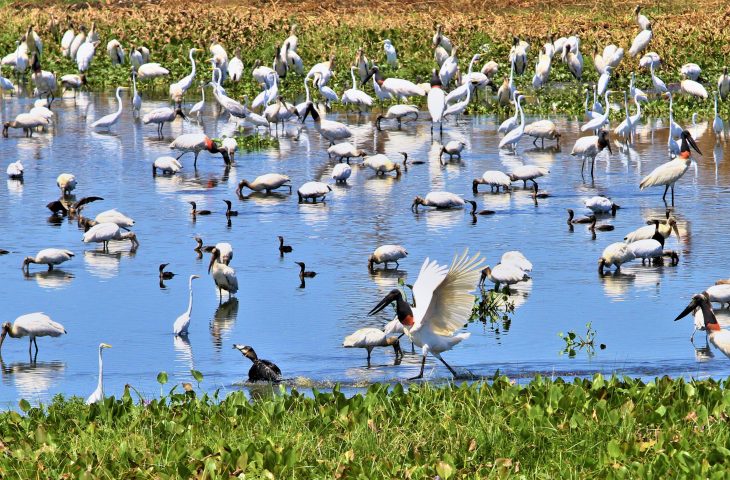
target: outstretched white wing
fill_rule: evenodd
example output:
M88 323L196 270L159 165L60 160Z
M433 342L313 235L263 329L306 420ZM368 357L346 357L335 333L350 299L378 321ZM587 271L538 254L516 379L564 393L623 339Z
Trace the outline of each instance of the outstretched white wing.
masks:
M480 268L484 260L479 254L469 257L466 249L461 256L455 256L451 266L447 271L445 266L440 266L434 261L430 263L428 258L424 263L418 278L413 287L413 292L416 303L415 322L413 329L425 326L438 335L450 336L467 322L473 307L474 297L471 293L478 281L480 273Z

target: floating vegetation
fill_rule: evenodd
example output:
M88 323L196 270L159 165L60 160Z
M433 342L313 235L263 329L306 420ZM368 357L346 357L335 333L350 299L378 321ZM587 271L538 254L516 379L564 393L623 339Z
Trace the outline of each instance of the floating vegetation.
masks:
M591 321L586 324L586 332L584 336L577 335L574 331L570 331L565 335L562 331L557 335L565 341L565 346L560 353L562 355L567 354L570 358L574 358L579 350L585 350L588 356L591 357L595 354L595 337L597 332L592 327ZM605 349L606 345L602 343L597 347L601 350Z
M487 324L493 324L501 322L505 331L509 329L509 325L511 321L510 315L513 313L515 308L514 303L507 294L482 287L481 288L480 295L475 298L475 302L471 313L470 322L478 321Z

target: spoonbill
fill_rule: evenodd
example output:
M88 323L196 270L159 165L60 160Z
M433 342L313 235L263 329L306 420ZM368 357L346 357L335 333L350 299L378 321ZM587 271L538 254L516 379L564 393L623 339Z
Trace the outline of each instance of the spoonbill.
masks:
M105 129L110 130L112 126L116 124L121 116L123 108L122 104L121 95L122 90L126 90L126 87L117 87L116 92L116 97L118 104L118 108L116 112L108 114L93 122L90 127L94 129Z
M395 301L397 316L410 340L421 349L422 359L420 372L414 379L423 378L426 358L429 353L443 363L453 375L458 374L440 355L470 337L470 333L456 333L468 321L474 302L474 297L471 293L477 280L483 259L478 254L470 258L466 250L461 256L456 256L448 269L427 258L424 262L413 288L415 307L411 306L403 297L399 289L394 289L370 311L369 316L377 313Z
M332 188L328 185L324 183L315 181L310 181L302 185L297 191L299 204L311 199L316 204L319 197L323 203L324 202L327 194L332 191Z
M221 253L219 249L214 247L211 251L212 256L208 268L208 273L211 274L219 293L219 298L222 302L222 291L226 291L230 299L238 290L238 283L235 270L231 267L221 262Z
M74 257L74 253L68 250L62 249L51 248L47 249L40 250L34 257L26 257L23 262L23 267L28 273L30 264L44 264L48 266L48 271L52 271L55 266L70 260Z
M239 182L237 192L240 196L244 187L256 192L264 191L268 196L274 190L284 187L288 187L290 194L292 189L291 185L291 181L288 176L276 173L269 173L256 177L252 183L245 179L244 179Z
M582 137L577 140L571 152L571 156L577 156L582 157L582 161L581 174L583 174L586 159L591 158L591 177L593 177L595 159L598 154L606 148L607 148L612 155L612 150L610 145L608 132L605 130L601 130L598 135Z
M388 337L381 329L369 327L360 329L349 335L343 340L343 347L348 348L362 348L367 350L367 362L369 368L371 363L371 353L374 348L379 347L393 347L396 359L403 355L398 337Z
M447 209L464 208L465 202L462 197L450 192L442 191L432 191L427 194L425 198L418 196L416 196L412 204L411 209L414 213L418 213L418 205L422 206L433 207L437 209Z
M238 350L247 358L252 361L252 365L248 373L248 382L255 382L262 381L271 382L279 382L282 378L282 373L278 366L269 360L259 359L256 353L252 347L238 344L234 344L233 348Z
M86 404L89 405L97 403L104 400L105 396L104 394L103 379L103 360L102 353L104 349L112 348L112 346L105 343L101 343L98 348L99 370L97 387L93 393L86 399Z
M13 323L7 322L3 323L0 329L0 350L7 334L12 338L16 338L29 337L29 356L31 353L32 346L35 345L35 355L38 353L37 337L49 336L54 338L67 333L63 325L54 321L48 316L41 312L37 312L18 316Z
M665 189L662 199L666 204L666 195L671 186L672 198L672 206L674 203L674 184L685 174L691 163L690 147L695 150L698 154L702 155L690 133L685 130L681 134L682 143L678 157L657 167L640 182L640 189L642 190L649 187L663 185Z
M389 245L383 245L377 248L370 256L368 260L368 269L373 272L375 264L384 264L384 268L388 270L388 263L395 263L396 267L399 267L398 260L405 258L408 254L405 248L399 245L387 244Z
M178 317L174 323L173 328L173 332L175 336L187 336L190 323L190 318L192 310L193 300L193 291L192 284L193 280L200 277L197 275L190 275L189 280L189 302L187 310L183 314Z

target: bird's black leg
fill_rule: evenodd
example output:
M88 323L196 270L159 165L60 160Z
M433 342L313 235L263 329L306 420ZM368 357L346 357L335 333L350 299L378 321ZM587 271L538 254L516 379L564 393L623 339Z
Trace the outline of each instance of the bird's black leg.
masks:
M33 337L33 343L35 346L35 350L37 356L38 351L37 338Z
M662 198L665 203L666 203L666 195L669 189L669 185L666 185L665 188L665 190Z
M674 186L672 183L671 190L671 194L672 206L674 206Z
M425 369L426 356L424 353L422 360L421 367L419 375L409 378L409 380L414 380L418 379L423 378L424 369Z
M369 369L371 365L371 349L368 349L367 352L368 353L367 358L367 365Z
M456 371L446 362L441 357L440 355L435 357L438 359L447 367L454 377L458 376L457 375Z

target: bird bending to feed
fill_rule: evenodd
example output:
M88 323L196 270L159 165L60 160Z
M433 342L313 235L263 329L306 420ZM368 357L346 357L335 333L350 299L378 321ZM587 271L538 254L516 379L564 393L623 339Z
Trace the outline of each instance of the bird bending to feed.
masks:
M331 176L335 181L337 183L346 183L352 173L352 169L349 164L345 163L337 163L332 170Z
M191 201L187 202L191 205L191 213L193 217L197 216L198 215L210 215L212 212L209 210L197 210L197 203L193 201Z
M490 266L486 266L481 272L478 285L482 287L487 279L493 283L494 283L494 290L498 291L501 284L505 285L508 293L510 286L520 282L527 281L531 278L524 270L512 263L500 263L492 269Z
M364 157L368 154L364 150L358 149L350 142L341 142L343 143L338 143L331 146L327 149L328 156L334 156L334 158L340 162L344 159L349 163L350 159L354 157Z
M238 195L241 196L244 187L256 192L264 191L268 196L274 190L284 187L288 187L290 194L292 190L290 178L288 176L276 173L269 173L256 177L252 183L245 179L244 179L239 182L237 190Z
M0 352L7 334L12 338L21 338L27 336L29 339L29 356L31 353L32 346L35 345L35 355L38 353L37 337L43 337L45 336L56 337L67 333L63 325L54 321L48 316L41 312L37 312L18 316L13 323L7 322L2 324L0 336Z
M666 204L666 195L671 186L671 198L672 206L674 203L674 185L686 172L692 161L690 147L695 150L698 154L702 154L688 130L684 130L681 134L682 143L678 157L659 166L643 179L640 184L641 191L647 187L665 185L665 190L662 199Z
M636 257L634 253L625 242L615 242L606 247L598 261L598 271L600 275L604 275L604 269L612 266L616 266L616 273L620 272L620 266L635 259Z
M705 330L707 331L708 339L712 344L730 358L730 331L721 328L713 311L707 291L702 293L693 295L691 302L686 307L675 319L675 321L679 320L698 309L700 310Z
M343 347L348 348L363 348L367 350L367 363L369 368L371 363L371 353L374 348L379 347L386 347L391 346L393 347L396 359L403 356L398 337L388 337L381 329L369 327L360 329L349 335L343 340Z
M585 201L586 208L590 209L593 213L598 214L608 213L610 212L612 216L615 216L617 211L621 207L614 203L608 198L604 196L593 196Z
M466 145L464 142L455 141L451 141L444 145L443 145L440 151L439 156L440 163L444 153L449 154L449 160L453 159L453 157L457 157L460 161L461 157L461 153Z
M480 178L477 178L472 181L472 189L473 193L478 193L478 185L489 185L492 192L497 191L498 193L501 187L504 192L511 190L511 184L512 180L510 176L500 171L494 170L486 170Z
M299 265L300 269L299 275L300 279L307 278L314 278L317 274L316 272L312 271L305 271L306 267L304 262L293 262L298 265Z
M98 348L99 368L98 380L98 384L96 389L86 400L86 404L89 405L97 403L104 400L105 396L104 394L103 381L103 362L102 351L108 348L112 348L112 346L105 343L101 343Z
M408 120L417 121L419 109L416 105L392 105L387 111L385 115L378 115L375 122L376 127L378 130L382 130L381 125L382 120L388 120L392 119L396 120L399 128L401 127L403 120Z
M282 257L284 253L291 253L294 249L290 246L284 244L284 237L282 236L278 236L279 244L279 251Z
M168 280L172 279L175 275L175 273L169 271L165 271L165 268L170 264L168 263L164 263L159 265L159 279L162 280Z
M219 292L219 300L222 301L222 291L226 291L230 299L238 290L238 283L236 274L233 268L222 262L221 257L221 250L216 247L210 250L212 255L208 268L208 272L213 278L215 284Z
M417 347L421 348L422 360L419 374L411 379L423 378L426 358L429 353L443 363L453 375L457 377L457 373L440 355L470 337L469 332L457 333L468 321L474 302L474 297L471 293L478 278L483 259L479 254L469 257L466 250L461 256L456 255L449 269L427 258L422 265L418 278L413 286L413 294L416 307L412 307L403 297L399 289L394 289L370 311L369 316L377 313L395 301L397 317L404 328L404 332Z
M192 281L200 277L197 275L190 275L189 280L189 302L187 310L176 319L173 326L173 332L175 336L187 336L190 323L190 318L192 309L193 301L193 294Z
M313 203L317 203L317 199L321 197L321 202L324 202L327 194L332 191L332 188L328 185L324 183L315 181L311 181L302 185L297 191L299 203L302 203L310 199L311 199Z
M222 148L205 134L191 133L179 135L169 146L170 149L183 151L177 158L178 160L187 153L194 153L194 167L196 166L199 153L204 150L214 154L219 152L222 156L226 165L230 165L231 161L227 151Z
M51 248L47 249L40 250L34 257L26 257L23 262L23 267L27 273L29 270L29 266L31 263L36 264L43 264L47 265L49 271L53 270L54 266L59 265L71 259L75 255L71 251L62 249Z
M424 197L416 196L412 204L411 209L414 213L418 213L418 205L423 206L434 207L437 209L447 209L464 208L465 202L463 198L450 192L438 191L430 192Z
M153 175L154 177L159 169L163 174L174 174L179 172L183 168L181 163L174 157L168 156L162 156L155 159L152 166Z
M108 247L109 241L116 240L130 240L133 250L140 246L135 233L130 231L124 232L122 230L117 224L109 222L104 223L98 223L85 232L82 239L84 243L103 243L103 251L108 251Z
M395 263L397 269L399 266L398 260L405 258L408 254L406 250L402 246L389 244L390 245L383 245L377 248L370 256L368 260L368 269L373 272L375 264L384 264L384 268L388 270L388 263Z
M278 382L282 380L282 375L278 366L269 360L259 359L256 353L252 347L238 344L234 344L233 348L238 350L247 358L251 360L253 364L249 370L248 375L248 382L255 382L262 381L271 382Z

